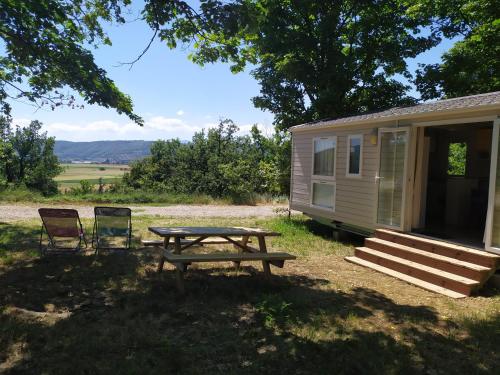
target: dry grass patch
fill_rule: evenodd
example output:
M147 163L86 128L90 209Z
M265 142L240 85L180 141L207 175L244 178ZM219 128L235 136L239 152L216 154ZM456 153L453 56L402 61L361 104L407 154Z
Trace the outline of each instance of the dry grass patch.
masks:
M226 225L259 226L280 231L284 236L270 240L270 249L290 251L299 257L296 261L286 263L283 269L274 269L274 280L271 284L262 278L260 263L247 263L237 275L229 264L199 264L186 273L187 296L181 297L176 293L172 267L160 274L155 273L159 253L154 249L142 249L125 254L47 257L40 260L33 251L36 247L38 223L34 221L0 224L0 371L8 373L193 373L287 373L302 374L345 373L362 374L385 373L469 374L493 373L499 362L497 351L500 344L500 300L496 290L488 288L478 297L455 301L343 261L343 257L351 253L361 239L352 238L350 243L334 243L327 230L297 215L291 222L285 219L210 219L188 220L142 217L134 221L134 242L137 246L141 238L151 237L147 231L147 225ZM84 220L88 230L92 221Z

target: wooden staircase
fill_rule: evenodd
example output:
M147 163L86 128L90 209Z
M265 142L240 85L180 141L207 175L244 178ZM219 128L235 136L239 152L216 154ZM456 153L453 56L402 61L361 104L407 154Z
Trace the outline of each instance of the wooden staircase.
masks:
M349 262L368 267L431 291L439 293L455 298L463 298L476 292L496 270L500 263L500 256L483 251L441 241L411 235L384 229L377 229L373 237L365 239L365 246L356 248L354 256L345 258Z

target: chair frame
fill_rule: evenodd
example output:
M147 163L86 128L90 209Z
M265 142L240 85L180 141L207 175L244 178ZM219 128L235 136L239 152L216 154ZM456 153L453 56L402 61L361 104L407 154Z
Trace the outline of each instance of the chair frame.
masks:
M45 255L49 253L54 254L61 254L76 253L80 251L82 247L82 241L85 245L85 248L87 248L88 244L86 239L81 221L77 210L73 209L47 208L40 208L38 210L42 223L40 232L39 247L39 251L41 256ZM57 246L54 238L51 234L47 227L47 224L43 218L48 217L41 214L46 210L57 211L70 213L68 212L76 213L76 217L79 228L79 239L78 244L74 247L63 247ZM46 231L48 241L47 245L44 251L43 244L43 235Z
M126 251L130 250L131 245L132 231L132 212L130 208L122 207L112 207L98 206L94 208L94 224L93 229L91 246L96 249L95 250L96 255L100 250L119 250ZM97 211L100 209L124 209L128 210L129 223L128 226L128 234L126 242L125 247L99 247L99 237L97 229L98 220L98 216Z

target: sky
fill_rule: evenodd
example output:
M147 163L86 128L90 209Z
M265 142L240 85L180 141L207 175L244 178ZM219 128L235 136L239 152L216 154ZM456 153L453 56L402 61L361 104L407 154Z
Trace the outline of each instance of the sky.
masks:
M119 63L133 61L143 50L152 36L152 30L143 22L138 20L124 25L108 26L106 30L112 41L113 46L103 46L93 51L97 64L105 69L120 89L132 98L135 112L144 118L146 124L142 127L133 123L125 116L117 114L114 110L86 104L80 99L78 104L84 104L84 109L57 108L54 112L48 108L36 109L29 105L16 102L12 102L14 124L24 125L35 119L40 120L44 124L43 130L58 140L81 141L110 140L152 140L177 138L188 141L194 133L202 129L215 126L220 118L230 118L239 126L242 134L247 133L253 124L257 124L268 135L273 133L273 115L253 107L251 98L259 94L259 85L251 76L249 67L245 72L236 74L231 73L228 64L218 63L201 67L188 60L189 51L186 47L171 51L157 39L146 54L131 68ZM408 62L411 73L415 71L419 62L439 62L443 52L450 48L454 41L444 41L440 45ZM138 10L126 18L134 19Z

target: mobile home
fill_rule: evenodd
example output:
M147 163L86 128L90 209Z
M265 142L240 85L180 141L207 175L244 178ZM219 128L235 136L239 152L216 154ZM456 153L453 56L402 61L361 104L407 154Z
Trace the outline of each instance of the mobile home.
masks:
M499 159L500 125L500 92L444 100L349 117L303 124L291 128L292 140L292 162L290 208L299 211L325 224L363 234L370 234L380 229L387 229L402 233L462 244L495 253L500 253L500 163Z

